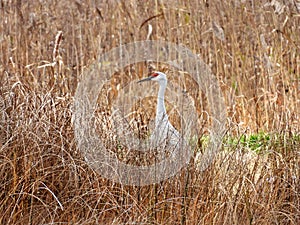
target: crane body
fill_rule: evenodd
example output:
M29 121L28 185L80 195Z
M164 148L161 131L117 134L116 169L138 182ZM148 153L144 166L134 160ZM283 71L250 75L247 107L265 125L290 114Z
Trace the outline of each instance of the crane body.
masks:
M166 146L171 147L169 146L177 147L178 144L180 140L180 135L179 133L173 126L169 121L169 119L166 111L164 99L166 87L167 87L167 78L165 74L161 72L154 72L148 77L137 82L139 83L147 81L157 81L159 84L159 89L157 98L157 102L155 122L155 128L153 132L150 137L151 148L152 147Z

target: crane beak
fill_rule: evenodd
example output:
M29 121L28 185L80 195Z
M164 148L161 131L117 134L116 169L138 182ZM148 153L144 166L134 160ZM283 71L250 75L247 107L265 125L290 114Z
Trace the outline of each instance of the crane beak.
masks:
M154 77L150 76L148 77L138 81L137 83L146 82L144 81L149 81Z

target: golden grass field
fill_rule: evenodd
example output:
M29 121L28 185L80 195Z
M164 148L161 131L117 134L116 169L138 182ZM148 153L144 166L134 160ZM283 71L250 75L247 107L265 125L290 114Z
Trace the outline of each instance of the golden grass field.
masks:
M245 0L208 1L186 0L139 1L133 0L79 1L38 1L0 0L0 210L0 224L210 224L300 224L300 50L300 2L296 0L249 1ZM74 97L78 83L83 79L87 70L100 55L119 45L148 39L167 41L187 46L207 64L218 80L225 100L227 113L227 130L220 153L207 170L200 172L192 159L188 167L175 176L157 184L140 187L118 184L104 178L87 164L82 154L76 146L72 116L74 112ZM99 134L106 146L116 150L116 145L103 125L103 118L110 115L109 108L117 98L119 91L128 82L148 75L150 64L137 63L114 73L111 80L104 85L99 96L98 116ZM184 78L180 84L194 100L199 117L199 126L194 153L205 151L206 131L209 125L205 96L189 78ZM142 138L147 134L147 121L154 117L155 98L150 97L136 104L146 106L147 111L137 107L133 117L140 116L144 122L140 128ZM175 74L185 72L175 70L164 64L154 64L154 68L167 72L170 81L176 82ZM169 101L167 108L171 115L170 119L176 128L181 126L178 114Z

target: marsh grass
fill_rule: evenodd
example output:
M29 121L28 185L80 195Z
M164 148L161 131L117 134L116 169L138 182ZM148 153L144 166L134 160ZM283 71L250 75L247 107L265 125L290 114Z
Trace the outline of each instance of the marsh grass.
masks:
M300 224L300 218L300 141L299 136L300 86L300 53L299 9L297 1L148 1L25 1L0 1L0 178L0 224ZM143 187L125 186L105 179L87 165L74 140L73 113L73 96L86 68L94 62L98 55L123 43L148 39L153 40L159 39L185 44L205 61L219 80L225 98L228 114L228 132L221 152L207 170L199 172L193 158L188 168L164 182ZM121 85L146 75L151 69L147 64L132 65L132 71L116 71L115 77L106 83L99 95L99 118L109 117L109 107L118 95ZM205 151L206 130L209 125L208 109L204 94L186 76L181 85L195 100L201 123L195 152ZM141 117L141 136L146 135L149 120L154 116L151 110L152 106L147 99L132 110ZM108 131L101 125L98 132L109 147L116 147ZM169 104L168 109L175 114L171 118L172 122L180 124L173 106ZM173 75L183 72L170 70ZM102 118L99 124L104 125Z

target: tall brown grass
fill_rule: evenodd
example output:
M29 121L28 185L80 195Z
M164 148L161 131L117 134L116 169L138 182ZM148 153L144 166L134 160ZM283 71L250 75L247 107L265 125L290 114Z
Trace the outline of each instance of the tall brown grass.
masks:
M300 86L300 10L298 1L198 1L194 0L160 1L39 1L1 0L0 5L0 176L0 224L7 224L300 224L300 142L299 138ZM159 39L186 45L207 63L219 80L225 98L228 114L228 136L238 139L242 135L261 131L270 134L270 140L256 154L240 142L233 144L224 142L223 151L205 172L198 172L193 163L174 177L160 183L142 187L132 187L114 183L103 178L88 166L76 145L72 122L73 96L86 68L94 62L97 56L121 44L147 39ZM115 99L118 91L117 85L126 82L125 77L116 75L117 82L112 81L107 84L107 104ZM200 92L195 94L199 112L206 111L205 104L200 103L204 97ZM147 69L133 64L137 77L142 77ZM154 29L149 33L149 24ZM187 92L192 87L187 85Z

